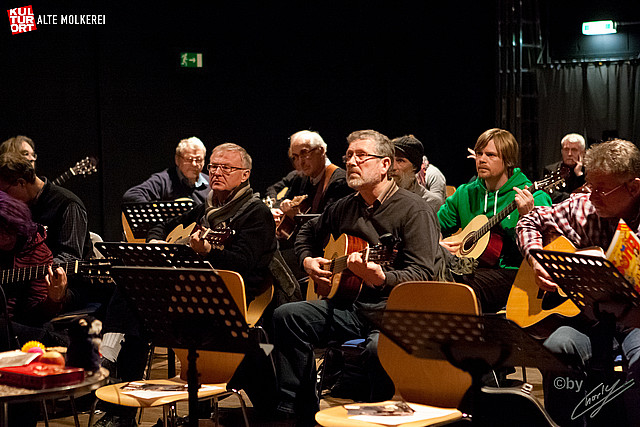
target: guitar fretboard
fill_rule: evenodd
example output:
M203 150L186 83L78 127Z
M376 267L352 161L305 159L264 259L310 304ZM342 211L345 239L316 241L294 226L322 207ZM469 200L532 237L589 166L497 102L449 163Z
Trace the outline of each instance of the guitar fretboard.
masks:
M48 272L49 265L40 265L37 266L0 270L0 284L4 285L5 284L33 280L46 276ZM52 269L56 269L61 266L67 275L76 274L78 271L81 261L73 261L69 262L56 264L51 264Z

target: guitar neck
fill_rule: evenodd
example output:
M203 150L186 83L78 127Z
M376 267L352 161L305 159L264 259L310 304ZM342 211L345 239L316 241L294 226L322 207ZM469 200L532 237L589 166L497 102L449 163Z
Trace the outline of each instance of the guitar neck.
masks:
M52 180L52 183L59 186L63 183L65 182L73 175L71 169L58 176L56 179Z
M330 264L327 266L330 268L326 269L330 271L334 274L340 273L347 268L347 260L349 255L340 256L332 259ZM359 251L359 252L365 255L365 259L367 259L367 255L369 251L369 247Z
M478 238L482 236L491 230L494 226L498 224L517 208L517 204L514 200L502 210L488 220L483 226L478 229L476 237Z
M48 272L49 265L41 265L35 266L0 270L0 285L8 284L18 282L34 280L46 276ZM78 272L81 261L73 261L71 262L52 264L51 266L54 270L59 267L63 268L63 269L67 275L75 274Z

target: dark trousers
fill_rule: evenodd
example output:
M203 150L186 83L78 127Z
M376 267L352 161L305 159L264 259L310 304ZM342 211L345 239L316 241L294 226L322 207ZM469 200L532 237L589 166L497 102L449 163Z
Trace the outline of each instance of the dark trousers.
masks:
M373 395L380 400L391 398L394 392L393 383L382 367L377 356L378 331L371 329L358 314L359 305L355 304L346 309L337 309L329 299L318 301L307 301L284 304L276 309L273 316L276 365L279 382L280 411L304 416L318 411L318 398L316 394L316 369L313 349L327 346L330 341L342 342L353 339L366 338L365 348L362 359L362 367L368 372Z
M506 305L511 288L518 270L514 269L490 268L479 268L472 274L455 277L457 282L466 284L473 289L480 303L481 307L483 313L495 313L503 309Z

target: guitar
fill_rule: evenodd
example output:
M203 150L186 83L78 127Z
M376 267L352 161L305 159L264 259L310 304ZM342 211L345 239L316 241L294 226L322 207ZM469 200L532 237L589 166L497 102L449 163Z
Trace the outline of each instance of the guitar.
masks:
M8 284L38 279L47 275L49 265L54 270L61 266L67 276L78 274L82 274L85 278L106 279L111 279L108 270L112 263L105 259L96 259L85 261L78 260L69 262L7 269L0 270L0 285Z
M222 228L210 229L202 226L196 223L193 223L185 227L181 224L176 227L175 229L170 232L166 239L167 243L180 244L188 244L189 240L189 236L198 231L203 231L201 238L206 240L211 244L213 248L220 249L224 249L224 243L234 234L234 230L227 228Z
M580 313L580 309L562 292L549 292L541 290L535 283L534 271L528 262L524 259L518 271L508 298L506 309L506 317L516 323L523 328L530 328L526 331L538 338L546 338L550 332L556 329L558 316L565 318L575 316ZM577 252L575 247L566 237L561 236L545 246L544 249L571 253ZM542 321L549 318L547 322L552 324L547 327Z
M460 232L443 239L444 242L456 243L460 243L459 250L454 254L459 257L471 257L481 260L485 264L491 266L496 264L500 255L502 248L502 236L498 233L490 233L491 229L497 225L514 211L518 208L515 200L489 219L486 215L479 215L469 222L464 229ZM550 192L560 187L564 182L564 177L558 170L550 175L539 181L535 182L527 189L532 193L541 190Z
M323 266L323 270L332 271L331 288L327 295L320 295L314 282L310 279L307 289L307 300L316 300L322 298L332 299L336 301L346 303L355 301L361 291L363 280L347 269L347 259L350 253L361 252L365 260L384 265L393 262L397 253L397 241L390 233L380 236L381 243L370 247L367 242L360 238L348 235L343 234L335 241L332 234L325 248L323 257L332 261Z
M61 185L65 182L72 176L80 175L84 177L89 175L97 171L97 166L98 160L94 157L87 157L84 159L79 161L75 165L52 181L53 184L57 185Z
M296 230L297 225L294 218L298 212L306 212L310 207L307 202L308 195L295 196L291 202L291 210L286 214L281 216L280 222L276 228L276 235L283 238L288 239L293 235Z

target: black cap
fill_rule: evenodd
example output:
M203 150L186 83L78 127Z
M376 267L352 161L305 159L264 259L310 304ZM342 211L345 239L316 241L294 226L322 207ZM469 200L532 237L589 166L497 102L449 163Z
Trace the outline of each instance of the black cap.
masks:
M404 155L412 164L417 171L421 169L423 162L424 150L423 144L416 138L412 135L404 135L406 136L399 137L392 140L397 150L401 151Z

